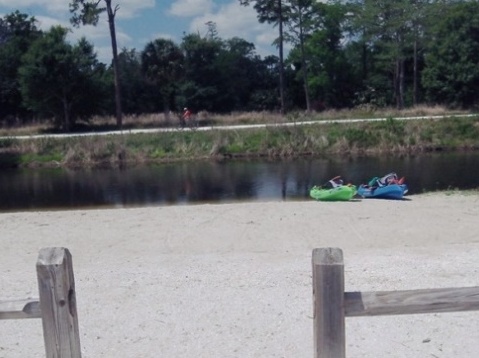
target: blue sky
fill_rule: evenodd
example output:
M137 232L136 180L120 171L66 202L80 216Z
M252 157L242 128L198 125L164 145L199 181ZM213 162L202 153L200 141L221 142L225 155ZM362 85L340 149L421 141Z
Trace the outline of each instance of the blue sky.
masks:
M205 36L207 29L205 22L212 21L216 23L219 36L224 39L239 37L255 44L257 53L262 56L278 53L271 44L277 35L277 28L267 24L260 24L257 19L255 10L251 7L243 7L239 5L239 0L175 0L171 1L161 0L113 0L111 4L120 6L116 16L117 41L120 49L124 47L141 51L146 43L157 38L169 38L179 45L184 33L199 33ZM99 60L106 63L111 62L111 46L106 15L105 13L96 27L86 26L74 30L69 22L70 15L68 4L70 0L0 0L0 18L16 10L34 17L38 20L38 27L47 31L52 25L62 25L73 29L69 36L69 41L74 42L82 36L94 44Z

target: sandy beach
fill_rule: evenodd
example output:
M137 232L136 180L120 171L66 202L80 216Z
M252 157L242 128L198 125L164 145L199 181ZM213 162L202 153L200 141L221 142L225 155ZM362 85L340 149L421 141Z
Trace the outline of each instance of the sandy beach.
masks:
M314 356L311 269L311 253L314 248L337 247L344 251L346 291L374 291L479 286L479 192L445 192L410 196L404 201L366 200L327 203L310 201L245 203L95 210L0 213L1 262L0 299L17 299L38 296L35 266L39 250L44 247L67 247L72 254L76 284L82 356L88 358L205 357L224 358L241 357L308 358ZM347 357L472 358L479 352L479 311L468 312L358 318L346 318ZM0 358L45 357L41 320L0 320Z

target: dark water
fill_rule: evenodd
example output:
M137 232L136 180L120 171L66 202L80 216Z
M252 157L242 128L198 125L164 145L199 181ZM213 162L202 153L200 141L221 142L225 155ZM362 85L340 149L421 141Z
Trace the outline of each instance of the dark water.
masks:
M411 194L438 190L479 188L479 153L444 153L403 157L326 159L308 158L274 162L264 161L196 162L140 167L122 170L116 169L78 170L52 169L38 169L4 170L0 172L0 211L7 211L139 206L176 205L189 203L282 200L309 200L308 193L312 185L324 183L333 176L340 175L347 181L357 185L365 182L373 176L379 176L394 170L400 176L405 176Z

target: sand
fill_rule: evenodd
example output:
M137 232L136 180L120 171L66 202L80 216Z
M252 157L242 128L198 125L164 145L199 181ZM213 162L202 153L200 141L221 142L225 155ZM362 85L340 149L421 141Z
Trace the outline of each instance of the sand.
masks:
M403 201L369 200L329 203L309 201L299 202L273 202L154 207L121 209L7 213L0 214L1 272L0 299L17 299L38 296L35 267L39 248L57 246L68 248L73 256L82 351L82 357L279 357L298 358L314 356L312 309L311 256L313 248L338 247L343 250L346 276L346 291L372 291L479 286L479 193L441 193L414 195ZM469 312L354 318L346 318L347 357L475 357L479 351L479 311ZM0 320L0 358L45 357L41 320Z

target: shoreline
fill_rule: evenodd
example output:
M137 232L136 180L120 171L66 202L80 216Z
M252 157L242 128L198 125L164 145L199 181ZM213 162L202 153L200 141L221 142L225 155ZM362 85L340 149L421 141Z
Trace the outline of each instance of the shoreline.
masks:
M82 357L155 357L159 354L169 357L313 357L311 261L312 249L322 247L340 247L344 253L346 291L374 291L479 286L479 223L478 219L479 196L477 192L441 192L415 195L403 201L365 199L360 202L264 202L229 204L205 204L161 207L0 213L0 239L3 248L0 268L3 272L0 288L3 300L38 296L35 268L39 248L59 245L68 248L72 255L76 285ZM346 319L347 355L357 357L472 357L479 350L478 311L439 314L354 318ZM0 321L0 357L40 357L44 355L41 320Z
M479 150L479 144L476 139L463 133L476 132L476 115L466 114L459 117L446 115L442 116L429 116L384 118L310 120L280 123L244 124L221 126L205 126L192 131L175 130L170 128L136 129L108 132L44 135L0 137L5 143L0 154L0 168L35 167L94 168L109 167L114 168L134 165L140 163L146 164L176 162L190 160L222 160L256 158L283 159L307 156L325 156L404 155L415 155L433 152L466 152ZM456 126L459 120L463 129L457 133L449 131L447 124ZM399 132L402 140L392 143L384 138L396 138ZM291 141L290 135L293 127L295 140ZM237 138L237 131L242 131L241 140ZM426 136L417 136L422 132L427 132Z

